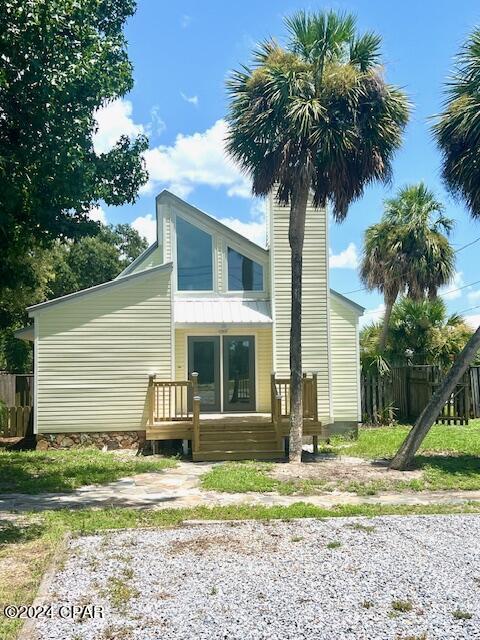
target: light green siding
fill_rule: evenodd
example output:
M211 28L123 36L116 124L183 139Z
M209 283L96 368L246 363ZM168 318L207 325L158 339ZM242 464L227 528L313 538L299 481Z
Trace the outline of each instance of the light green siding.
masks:
M331 344L332 378L333 411L336 422L357 422L360 416L359 397L359 360L358 337L358 313L333 294L330 299Z
M54 432L94 432L144 429L146 418L146 397L149 374L156 372L162 378L171 379L172 340L171 264L164 268L116 281L114 285L89 292L35 311L36 336L37 410L37 429L39 433Z
M325 423L332 422L332 417L329 363L328 279L327 223L325 210L317 209L310 205L307 209L305 240L303 258L302 325L302 351L303 369L307 372L318 371L318 403L319 418ZM289 208L281 206L271 197L269 201L269 247L271 255L272 289L272 305L274 325L274 370L280 375L289 375L290 306L291 302L291 254L288 240Z

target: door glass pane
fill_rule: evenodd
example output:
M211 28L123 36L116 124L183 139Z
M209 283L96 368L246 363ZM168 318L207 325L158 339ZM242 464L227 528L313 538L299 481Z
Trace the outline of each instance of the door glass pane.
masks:
M246 338L232 338L227 340L227 366L226 379L227 391L227 403L240 409L244 404L247 408L251 402L250 359L250 339Z
M203 407L213 406L216 404L215 371L215 345L213 341L195 341L193 344L193 371L198 372L198 390L202 403Z
M231 291L263 291L263 268L260 264L241 254L229 247L228 250L228 289Z
M176 222L177 246L177 254L178 290L182 291L186 290L207 291L211 291L213 287L212 246L212 236L189 223L177 215Z

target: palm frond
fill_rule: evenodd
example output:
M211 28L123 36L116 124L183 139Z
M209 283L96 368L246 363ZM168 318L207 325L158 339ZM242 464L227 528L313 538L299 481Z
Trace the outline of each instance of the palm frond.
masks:
M480 147L480 28L476 28L457 57L457 65L454 75L447 84L447 97L443 111L436 119L432 130L442 154L442 173L445 184L453 194L463 199L474 218L480 217L480 164L478 160Z
M372 67L378 65L380 61L380 52L381 38L378 34L372 33L367 33L359 37L353 39L350 43L350 49L349 56L351 64L359 67L361 71L366 72Z

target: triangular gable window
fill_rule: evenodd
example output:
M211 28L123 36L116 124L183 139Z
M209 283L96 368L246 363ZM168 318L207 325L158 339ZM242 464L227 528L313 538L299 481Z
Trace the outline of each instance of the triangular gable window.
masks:
M228 247L228 287L229 291L261 291L264 289L263 278L263 267L258 263L243 255L230 247Z

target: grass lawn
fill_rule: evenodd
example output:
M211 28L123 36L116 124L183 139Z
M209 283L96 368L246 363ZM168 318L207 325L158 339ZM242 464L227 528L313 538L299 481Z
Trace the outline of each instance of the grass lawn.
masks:
M258 520L360 516L436 514L480 513L480 504L413 506L346 505L325 509L299 502L287 507L260 507L243 505L224 507L200 507L188 509L148 510L135 510L115 508L106 509L70 510L49 511L22 516L17 522L0 521L0 611L8 604L30 604L35 597L43 574L55 556L61 563L60 544L65 534L84 535L111 529L158 527L170 527L178 525L187 519L210 520L233 520L254 519ZM15 640L22 624L20 620L10 620L0 615L0 640Z
M480 421L476 420L465 426L436 425L431 430L424 442L415 461L415 467L419 472L414 479L392 478L385 472L382 477L374 480L360 477L347 480L311 476L312 463L303 467L310 472L306 478L299 477L286 481L274 477L276 465L271 463L226 463L213 469L201 479L204 489L228 492L244 492L248 491L263 492L273 491L285 495L308 495L336 489L355 492L361 495L369 495L388 490L402 491L447 490L451 489L473 490L480 489ZM401 425L394 427L360 429L358 440L349 440L334 437L329 445L323 445L322 451L329 454L370 459L391 458L407 434L410 426Z
M70 450L34 451L24 452L0 451L0 493L9 493L14 492L34 494L44 492L70 491L84 485L108 483L133 474L158 471L175 466L176 460L168 458L163 459L139 457L128 457L93 449L72 449Z

